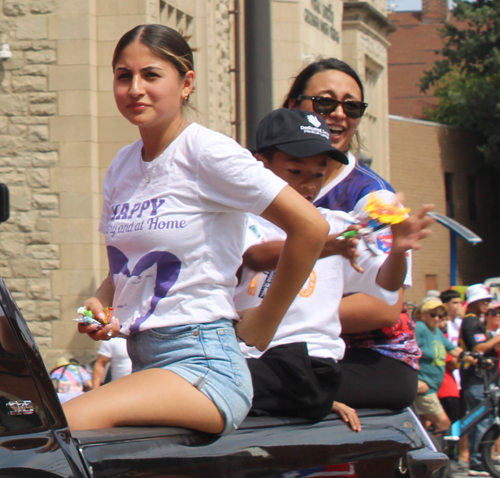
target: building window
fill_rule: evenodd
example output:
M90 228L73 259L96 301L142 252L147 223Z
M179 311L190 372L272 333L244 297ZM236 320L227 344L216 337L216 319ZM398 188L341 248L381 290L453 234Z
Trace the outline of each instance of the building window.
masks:
M477 201L476 196L477 198L476 185L476 176L468 176L468 192L469 214L469 218L472 222L477 220Z
M451 218L454 218L454 213L453 190L453 173L445 173L444 179L445 183L445 191L446 211L446 215Z
M433 274L426 274L425 277L425 288L426 292L430 290L438 290L437 275Z

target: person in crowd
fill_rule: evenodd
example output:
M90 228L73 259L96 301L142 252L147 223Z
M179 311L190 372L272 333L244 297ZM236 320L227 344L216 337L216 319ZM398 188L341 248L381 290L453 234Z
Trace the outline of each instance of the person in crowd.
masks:
M63 403L84 393L93 388L92 376L86 368L75 358L68 359L61 356L56 362L55 368L51 370L50 377L53 383L61 403Z
M99 346L97 358L94 364L92 377L93 389L101 386L105 380L107 373L110 373L110 381L118 379L131 373L132 369L132 364L127 349L127 340L123 337L115 337L108 341L103 341ZM108 366L110 369L108 372Z
M341 300L340 317L344 338L347 344L345 356L341 362L342 381L338 394L338 400L352 407L385 407L400 409L412 404L417 391L419 349L415 339L413 319L401 313L403 305L403 289L399 301L391 307L379 299L362 293L348 295ZM354 154L359 144L357 129L367 105L364 100L363 85L357 73L343 61L333 58L324 58L311 63L297 75L283 103L284 107L314 112L326 120L331 133L332 145L347 155L348 164L331 161L328 166L324 184L314 204L324 208L358 213L362 211L373 191L386 201L393 202L397 200L394 190L388 183L357 159ZM377 232L371 239L382 250L387 253L390 247L390 229ZM405 287L411 286L411 261L409 260Z
M447 315L448 319L446 322L448 338L453 344L458 345L462 320L464 313L462 299L460 294L457 290L449 289L442 292L439 297L447 309Z
M140 139L119 151L105 175L103 208L99 229L105 236L109 265L109 275L84 305L99 320L105 317L104 308L113 307L116 316L105 326L78 324L79 330L96 340L108 339L120 333L128 338L128 351L133 364L133 373L104 385L66 403L64 409L71 430L140 425L180 426L212 433L227 433L237 428L250 408L252 396L251 378L236 337L262 350L269 344L283 316L310 273L324 245L329 224L313 206L233 140L186 119L185 110L194 87L193 54L185 39L176 31L163 25L138 25L122 36L115 49L112 64L114 76L113 91L118 110L129 122L138 127ZM259 307L237 313L232 298L243 251L247 212L259 214L286 231L287 239L274 279Z
M482 284L474 284L467 288L465 294L467 302L467 312L462 322L460 342L465 350L483 353L485 357L497 358L495 348L500 342L500 334L490 338L484 323L480 319L488 313L488 305L492 298L487 288ZM467 410L471 410L484 399L483 372L476 367L472 365L461 370L461 384ZM488 476L482 466L479 446L480 438L492 422L490 418L486 418L468 432L469 464L469 476ZM488 383L499 384L499 370L496 364L485 371Z
M452 423L461 418L460 409L460 390L454 377L454 373L456 370L459 374L459 360L449 353L448 352L445 360L446 362L443 379L438 391L438 397L443 408L446 414ZM449 340L452 345L457 346L456 344L450 341L448 337L447 324L449 320L449 316L445 313L442 318L439 327L445 337Z
M492 299L488 305L488 309L485 316L485 322L486 328L490 337L494 337L500 333L500 303L496 300ZM495 349L498 355L498 347L495 347Z
M458 359L447 353L445 371L441 386L438 391L438 398L446 414L452 423L462 418L465 413L465 408L464 401L461 397L461 393L460 382L456 380L456 376L460 376L459 363ZM458 456L456 456L456 451L454 447L450 448L449 453L450 459L457 459L457 471L468 473L468 459L467 436L463 434L460 438L458 445ZM449 340L448 329L449 316L447 312L441 321L440 328L446 338ZM456 342L450 340L453 345L457 346L458 338Z
M439 391L438 395L445 411L452 422L462 418L465 413L466 409L464 398L461 393L461 384L460 371L457 360L447 354L447 363L442 386ZM463 301L459 292L453 289L449 289L442 292L439 297L447 309L447 319L444 323L447 329L443 331L450 342L456 346L459 345L460 330L464 313ZM469 454L467 444L467 435L463 435L460 439L458 446L458 469L462 471L468 471L468 459Z
M344 242L339 235L347 230L353 219L346 213L319 208L331 225L329 239L308 280L286 314L267 350L263 353L254 347L242 346L243 354L247 357L254 388L254 398L252 410L273 415L296 416L317 420L327 415L331 410L341 378L338 363L344 352L344 344L340 336L338 309L343 292L361 291L395 304L398 300L398 293L406 274L406 251L417 245L418 241L428 235L427 227L432 220L424 213L430 208L424 208L420 213L392 226L393 242L390 254L374 255L362 240L358 246L358 266L362 273L352 267L349 260L337 254L331 254L330 243ZM326 122L313 113L282 108L269 113L259 124L257 131L257 158L269 169L284 180L311 203L321 189L327 164L327 153L339 162L346 161L345 156L332 147ZM287 235L280 228L257 216L250 216L241 280L236 290L235 305L241 308L257 306L265 295L273 276L272 270L266 269L273 259L275 263L279 255L274 253Z
M441 432L451 427L451 421L444 410L438 397L438 391L442 383L445 373L446 357L447 353L456 359L471 363L475 361L472 357L463 355L463 349L452 344L444 335L440 327L441 321L446 317L446 309L440 299L435 297L426 297L416 311L416 336L418 344L423 353L419 361L420 365L418 394L415 400L415 408L421 420L425 424L432 425L435 433Z

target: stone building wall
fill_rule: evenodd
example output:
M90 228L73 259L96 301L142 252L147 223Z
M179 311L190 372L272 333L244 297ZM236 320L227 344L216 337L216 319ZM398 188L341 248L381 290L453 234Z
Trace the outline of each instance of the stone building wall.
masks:
M0 61L0 180L10 186L11 216L8 222L0 225L0 273L7 283L25 317L30 323L30 328L40 346L45 350L52 346L53 323L60 317L60 300L54 294L52 284L53 271L60 267L60 247L52 238L52 221L60 215L59 195L51 189L51 170L59 164L58 145L50 140L49 127L50 120L57 112L57 95L49 83L49 71L57 56L57 43L48 36L48 16L54 12L55 2L47 1L20 1L4 0L0 20L0 42L9 44L12 51L12 58Z
M390 181L390 161L388 111L387 97L388 93L387 60L387 49L389 48L388 35L394 30L394 26L387 20L385 5L380 1L366 2L351 1L345 0L344 5L344 13L342 27L342 35L343 59L357 71L364 85L365 95L365 100L369 105L364 115L359 128L361 143L360 154L369 160L370 167L384 178Z

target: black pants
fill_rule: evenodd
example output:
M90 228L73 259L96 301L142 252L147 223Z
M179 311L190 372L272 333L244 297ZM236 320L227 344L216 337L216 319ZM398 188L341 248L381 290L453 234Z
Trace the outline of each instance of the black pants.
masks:
M354 408L387 408L397 410L410 406L416 397L418 382L418 371L401 361L388 357L370 349L350 348L346 350L345 357L339 363L342 375L342 383L335 399Z
M459 397L444 397L439 399L442 406L445 412L449 418L452 423L462 418L464 410L462 410L461 401Z
M258 359L248 359L247 362L251 373L254 390L254 398L250 415L263 415L300 417L315 420L320 420L330 412L340 383L340 369L338 363L332 359L325 359L308 356L306 343L296 343L277 346L270 349Z

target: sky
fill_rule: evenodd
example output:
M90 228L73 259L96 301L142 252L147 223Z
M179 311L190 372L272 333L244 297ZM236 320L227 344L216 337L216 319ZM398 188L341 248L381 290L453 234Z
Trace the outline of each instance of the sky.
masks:
M422 3L421 0L388 0L388 6L389 10L394 11L421 11L421 7Z
M388 9L391 11L421 11L422 7L422 0L388 0ZM448 0L448 4L449 8L453 8L454 4L453 0ZM475 0L470 0L473 1Z

